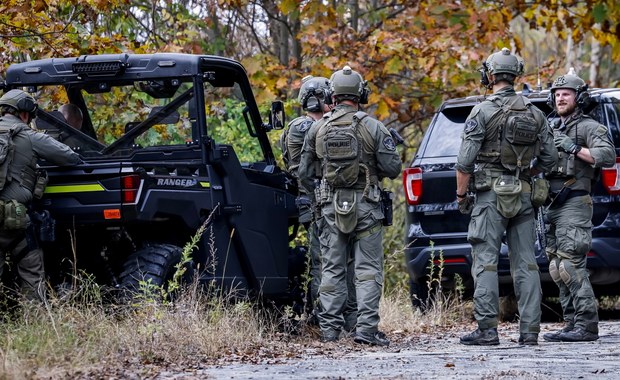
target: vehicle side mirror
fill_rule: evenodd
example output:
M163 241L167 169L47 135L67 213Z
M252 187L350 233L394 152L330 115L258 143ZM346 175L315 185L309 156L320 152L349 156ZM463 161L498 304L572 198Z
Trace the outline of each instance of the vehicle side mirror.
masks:
M272 102L270 111L269 116L269 123L265 126L267 130L275 129L279 130L284 128L285 120L285 115L284 106L283 102L279 100Z

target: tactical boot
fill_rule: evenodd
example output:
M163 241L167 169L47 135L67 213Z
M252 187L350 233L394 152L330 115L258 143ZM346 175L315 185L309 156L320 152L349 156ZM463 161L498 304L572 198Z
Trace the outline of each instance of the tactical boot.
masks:
M461 337L460 342L461 344L470 345L499 345L499 339L496 327L488 329L478 329L471 333Z
M521 333L518 340L518 344L521 345L538 345L538 334L536 333Z
M340 331L329 330L323 332L321 338L321 342L326 343L331 342L335 342L339 340L341 333Z
M359 332L359 331L355 333L354 342L364 344L382 346L389 346L390 342L386 336L383 332L378 331L374 333L366 332Z
M554 342L558 342L560 341L559 337L562 333L566 333L571 331L575 328L573 324L568 324L560 330L555 332L543 334L543 338L545 341Z
M599 334L587 331L580 327L575 327L573 330L559 334L558 339L563 342L573 342L594 341L599 339Z

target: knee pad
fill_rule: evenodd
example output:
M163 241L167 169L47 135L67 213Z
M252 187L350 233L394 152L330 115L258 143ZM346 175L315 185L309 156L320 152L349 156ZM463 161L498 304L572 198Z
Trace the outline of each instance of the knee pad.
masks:
M563 281L560 274L557 263L558 260L554 259L550 261L549 266L549 273L552 279L555 283L559 283L563 282Z
M569 285L572 280L573 282L574 276L574 269L570 262L566 260L562 260L560 263L558 268L560 276L563 282L567 285Z

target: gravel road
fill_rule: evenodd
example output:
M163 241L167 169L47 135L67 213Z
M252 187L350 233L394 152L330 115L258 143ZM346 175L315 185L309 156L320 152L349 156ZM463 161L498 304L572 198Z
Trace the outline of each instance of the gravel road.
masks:
M518 335L517 323L502 323L499 328L500 346L485 347L465 346L458 343L458 336L476 327L472 324L458 331L454 330L440 334L425 334L412 337L400 336L391 336L394 342L389 348L361 347L348 340L327 344L317 343L291 351L299 353L288 357L265 358L255 363L225 363L215 366L171 373L160 373L160 378L180 379L197 378L230 379L580 379L620 379L620 321L605 321L600 323L600 338L597 342L577 343L551 343L542 341L542 333L554 331L562 326L556 323L543 323L539 346L522 347L517 344Z

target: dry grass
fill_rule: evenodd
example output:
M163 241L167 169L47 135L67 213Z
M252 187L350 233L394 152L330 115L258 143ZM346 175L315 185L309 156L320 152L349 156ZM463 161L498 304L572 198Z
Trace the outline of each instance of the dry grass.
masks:
M25 304L21 306L21 316L12 321L7 321L0 326L0 341L5 342L0 349L0 378L27 378L43 376L49 373L71 373L81 368L103 365L107 362L137 361L143 363L172 363L185 360L189 357L199 359L216 358L236 350L245 350L249 347L260 344L274 334L275 326L268 318L258 318L250 304L242 302L228 303L223 300L207 299L205 294L191 290L183 293L180 299L173 304L146 302L129 309L93 304L78 305L53 298L49 308L39 304Z
M418 309L414 310L411 305L407 291L401 289L383 297L381 304L381 323L380 327L383 331L390 332L396 331L411 334L427 332L433 329L444 327L449 328L462 323L466 323L471 321L472 311L473 305L471 301L463 301L452 295L448 296L440 293L434 295L435 301L430 303L425 313Z
M167 291L178 289L184 263L191 259L191 253L201 237L208 230L209 218L183 250L183 257L172 282L167 289L149 289L130 306L105 302L105 292L90 277L75 275L73 290L59 294L51 292L47 303L21 303L16 311L0 315L0 379L61 378L98 378L102 374L117 373L117 378L128 377L121 368L132 367L141 369L151 366L195 365L199 363L212 363L223 358L252 361L261 357L296 356L308 346L315 351L319 335L317 327L305 325L304 320L276 313L248 301L231 300L229 296L199 288L197 279L192 284L175 292L174 302L164 301ZM381 329L393 337L426 332L442 327L451 327L469 319L471 308L464 308L459 300L438 294L426 313L413 311L407 292L398 289L384 297L381 304Z
M316 329L302 328L299 335L282 334L279 321L249 302L233 302L198 291L195 285L182 291L175 303L143 302L130 308L101 303L96 285L90 283L91 287L69 297L52 296L49 305L23 304L17 317L0 324L0 341L4 342L0 349L0 378L8 378L71 377L78 373L88 373L89 368L138 364L177 363L190 361L207 363L223 357L258 354L260 347L287 350L291 342L303 345L316 342ZM437 303L427 313L413 312L406 292L396 292L385 297L381 305L381 328L389 334L413 334L441 327L449 327L467 318L467 311L453 300L447 299Z

